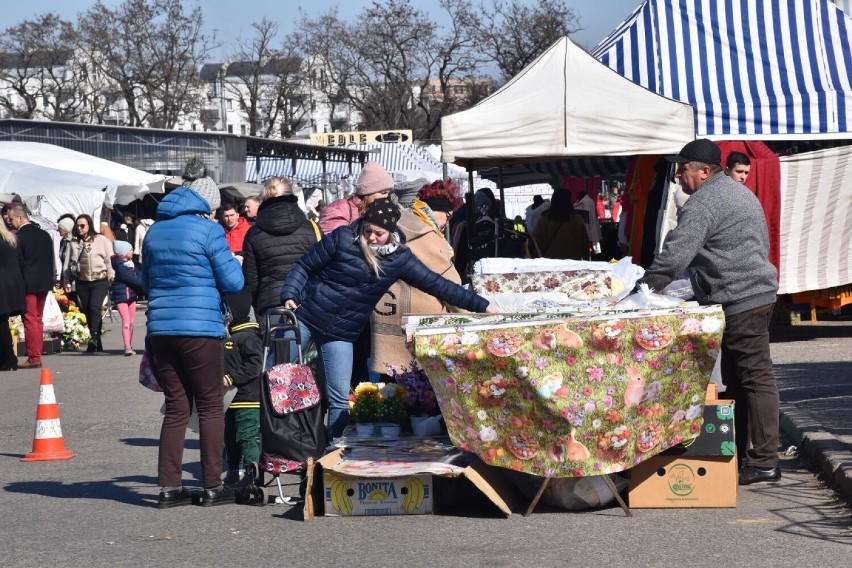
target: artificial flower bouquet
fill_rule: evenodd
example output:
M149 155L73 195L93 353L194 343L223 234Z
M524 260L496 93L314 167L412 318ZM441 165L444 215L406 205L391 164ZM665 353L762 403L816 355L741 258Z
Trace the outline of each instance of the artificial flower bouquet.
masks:
M381 383L361 382L350 395L350 415L354 423L388 423L402 425L407 422L408 414L406 410L407 391L400 385L392 383Z
M440 414L434 390L425 372L413 361L411 366L401 369L392 366L389 370L391 379L406 390L406 408L410 416L434 416Z

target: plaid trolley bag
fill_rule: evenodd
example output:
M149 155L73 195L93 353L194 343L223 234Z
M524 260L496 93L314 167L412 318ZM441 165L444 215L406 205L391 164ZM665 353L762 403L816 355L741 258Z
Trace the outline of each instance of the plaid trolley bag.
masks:
M279 477L281 473L299 472L304 482L306 461L310 458L317 459L325 454L326 440L321 394L311 367L304 363L298 322L294 313L286 308L274 308L265 312L266 324L263 340L264 362L269 361L269 353L273 354L274 365L261 373L261 412L260 421L261 443L261 462L251 464L248 469L248 482L242 490L242 501L249 504L266 504L268 497L266 489L272 482L264 484L264 473L271 473L279 491L275 502L293 504L293 498L285 498ZM298 363L289 363L289 347L294 338L298 356Z

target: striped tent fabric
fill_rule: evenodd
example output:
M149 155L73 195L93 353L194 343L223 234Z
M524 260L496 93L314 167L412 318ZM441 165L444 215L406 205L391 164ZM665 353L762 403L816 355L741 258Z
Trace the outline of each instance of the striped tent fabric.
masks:
M779 138L802 139L852 131L852 24L848 13L849 1L834 3L827 0L646 0L609 36L592 51L592 55L626 78L664 96L692 104L695 108L696 133L700 136L749 139Z
M351 145L348 148L371 152L369 159L378 162L398 181L402 181L422 177L434 180L442 177L442 164L426 150L413 144L389 144ZM292 161L273 158L260 158L248 157L246 179L250 182L255 182L259 173L261 182L273 176L283 176L293 178L303 185L323 185L322 161L312 160L297 160L295 172ZM335 183L350 172L348 163L343 162L326 162L326 182ZM351 177L357 177L361 169L361 164L353 163L351 167Z
M780 271L779 294L828 289L852 283L852 155L847 148L834 148L780 158L781 178Z

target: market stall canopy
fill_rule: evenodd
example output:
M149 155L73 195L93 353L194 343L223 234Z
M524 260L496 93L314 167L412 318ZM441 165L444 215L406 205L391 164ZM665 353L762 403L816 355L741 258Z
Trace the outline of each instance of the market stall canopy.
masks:
M717 0L710 9L705 2L677 0L646 0L607 38L592 51L592 55L622 76L661 95L691 104L696 110L694 127L699 137L754 140L782 139L847 138L852 128L852 19L829 0L770 2L759 0Z
M49 219L55 219L65 213L81 214L86 213L98 219L102 206L126 205L148 193L163 193L165 176L152 174L110 161L50 144L30 142L0 142L0 193L19 195L31 211Z
M694 138L693 108L687 104L667 99L629 81L597 61L566 37L562 37L502 88L470 109L442 118L443 160L475 169L513 163L550 162L578 157L617 156L675 153Z

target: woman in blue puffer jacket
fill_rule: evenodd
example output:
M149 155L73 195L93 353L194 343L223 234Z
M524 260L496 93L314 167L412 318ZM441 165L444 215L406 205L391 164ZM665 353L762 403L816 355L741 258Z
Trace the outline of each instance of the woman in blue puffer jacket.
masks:
M281 299L284 306L297 311L303 348L313 338L318 348L323 367L325 396L329 407L328 425L330 438L339 437L349 421L348 395L352 365L352 344L368 321L375 305L391 285L400 279L452 305L476 312L498 313L485 299L431 271L404 246L404 238L395 230L400 214L399 208L389 199L384 198L370 203L363 217L350 225L335 229L294 264L281 291Z
M148 296L148 338L166 405L160 438L158 476L160 488L159 508L168 508L193 502L205 506L234 502L234 491L221 485L224 432L223 398L225 317L222 295L240 292L245 284L240 264L230 251L222 226L209 217L220 204L219 190L210 177L200 177L171 192L157 207L157 220L144 239L142 281ZM201 463L204 492L195 495L182 488L181 473L185 433L193 404L198 410L201 451Z

